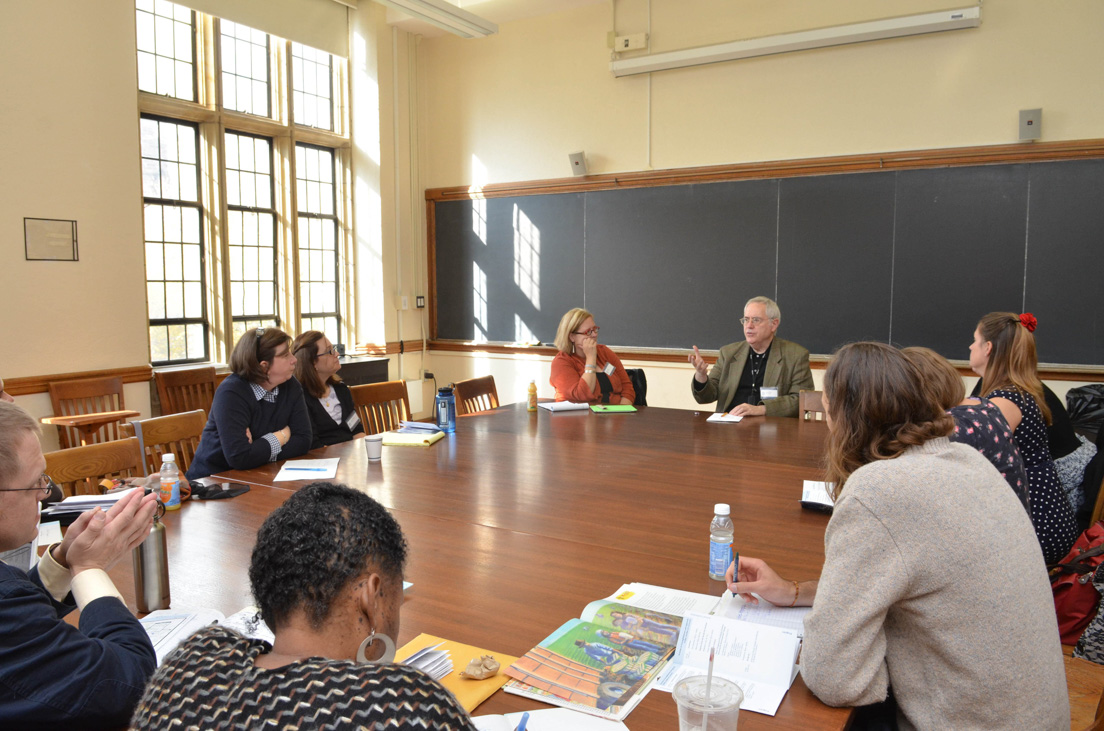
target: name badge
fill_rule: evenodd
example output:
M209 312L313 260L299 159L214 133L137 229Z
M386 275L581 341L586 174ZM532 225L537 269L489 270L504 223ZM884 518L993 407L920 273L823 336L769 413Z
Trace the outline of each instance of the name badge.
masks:
M777 387L764 387L760 389L760 396L762 400L779 398L779 391Z
M357 426L361 423L361 421L357 413L354 411L345 422L348 429L351 431L355 430Z
M603 372L608 376L612 375L615 371L615 367L611 363L607 363L603 368Z

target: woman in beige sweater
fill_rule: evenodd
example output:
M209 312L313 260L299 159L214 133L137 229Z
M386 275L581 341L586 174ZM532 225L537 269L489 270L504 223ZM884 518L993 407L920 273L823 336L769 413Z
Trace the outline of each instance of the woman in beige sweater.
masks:
M824 400L829 422L828 479L835 484L835 507L825 535L825 560L819 582L783 579L761 560L742 556L736 583L729 570L729 588L753 602L752 592L774 605L814 607L806 619L801 663L804 682L825 703L836 706L861 706L882 703L891 689L897 704L896 719L901 729L1068 729L1069 713L1063 661L1051 594L1043 559L1028 516L995 468L973 448L947 440L954 423L924 388L915 367L896 349L879 343L855 343L839 350L825 375Z

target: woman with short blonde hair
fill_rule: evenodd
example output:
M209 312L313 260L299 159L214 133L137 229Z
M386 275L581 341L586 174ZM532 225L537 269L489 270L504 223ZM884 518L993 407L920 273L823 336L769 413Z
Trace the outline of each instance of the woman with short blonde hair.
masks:
M581 308L572 308L562 317L558 327L555 342L558 352L552 363L550 382L555 389L557 401L585 403L634 404L635 392L631 380L619 358L607 347L596 342L599 329L591 313Z

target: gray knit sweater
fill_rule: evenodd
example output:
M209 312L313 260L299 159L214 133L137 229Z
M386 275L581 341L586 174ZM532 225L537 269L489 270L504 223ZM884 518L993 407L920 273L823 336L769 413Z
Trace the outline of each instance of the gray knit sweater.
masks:
M801 664L805 684L829 706L864 705L883 700L892 685L899 707L901 729L1024 729L1066 731L1069 727L1068 695L1054 606L1041 551L1029 518L998 472L975 449L940 438L910 449L897 459L873 462L852 473L836 506L825 535L826 557L813 608L806 619Z

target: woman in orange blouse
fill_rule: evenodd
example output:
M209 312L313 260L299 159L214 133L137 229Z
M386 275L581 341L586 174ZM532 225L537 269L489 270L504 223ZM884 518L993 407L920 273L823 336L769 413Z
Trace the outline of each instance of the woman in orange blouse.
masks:
M555 344L559 351L552 362L550 382L556 392L556 401L568 401L582 403L632 404L636 396L631 381L620 360L608 347L597 343L598 328L591 313L581 308L574 308L564 315L558 327Z

